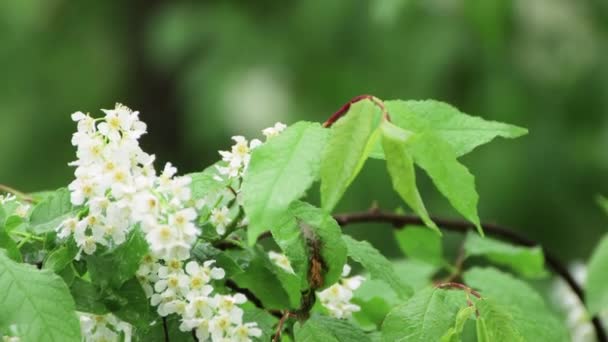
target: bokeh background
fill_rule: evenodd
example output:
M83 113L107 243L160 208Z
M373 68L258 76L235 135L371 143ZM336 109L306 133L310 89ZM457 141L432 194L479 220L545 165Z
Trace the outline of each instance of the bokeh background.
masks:
M514 141L498 141L462 159L477 176L481 219L514 227L567 259L585 258L608 225L608 219L595 203L595 195L608 192L608 4L607 0L428 0L184 1L136 0L132 1L0 0L0 182L27 191L57 188L70 182L73 170L66 165L75 158L69 138L75 127L68 114L81 110L101 115L98 108L110 108L118 101L140 111L150 130L142 141L147 151L156 153L160 164L171 159L183 173L200 170L218 158L217 150L229 148L231 135L261 136L259 131L277 121L292 123L298 120L323 120L353 96L368 92L384 99L441 99L471 114L528 127L531 135ZM383 163L372 160L341 203L339 210L367 209L375 199L380 207L394 209L402 204L392 193ZM456 215L423 177L420 181L430 212L444 216ZM368 225L354 231L387 249L393 250L387 229Z

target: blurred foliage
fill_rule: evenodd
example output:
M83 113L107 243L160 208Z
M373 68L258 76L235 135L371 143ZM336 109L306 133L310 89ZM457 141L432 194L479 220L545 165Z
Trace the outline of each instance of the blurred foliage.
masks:
M69 138L74 126L68 115L78 109L98 114L98 107L110 108L118 101L141 111L150 131L143 143L147 151L157 153L159 164L171 159L183 172L198 170L218 159L217 150L228 148L230 135L242 134L252 136L276 121L291 123L299 119L322 121L354 95L369 93L384 98L424 99L433 98L452 103L465 112L530 128L530 136L516 141L503 141L481 149L463 160L476 171L482 219L515 226L566 258L586 257L608 223L593 199L599 193L608 193L608 58L608 3L604 0L448 0L254 1L120 1L10 0L0 2L0 182L28 191L56 188L70 182L73 170L65 165L76 157ZM392 192L383 163L371 162L337 209L369 208L371 199L389 210L403 205ZM365 226L353 228L354 234L382 245L392 233L386 228ZM453 217L447 202L438 195L426 201L432 213ZM428 180L422 178L423 188L430 189Z

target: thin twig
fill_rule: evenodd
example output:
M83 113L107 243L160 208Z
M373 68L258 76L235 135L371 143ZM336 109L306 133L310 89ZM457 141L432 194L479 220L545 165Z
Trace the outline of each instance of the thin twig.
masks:
M384 105L381 100L372 95L359 95L350 100L337 111L333 114L323 123L323 127L331 127L336 121L347 113L351 105L362 100L366 100L366 99L370 100L377 106L382 110L383 117L390 122L390 117Z
M341 226L345 226L350 224L370 222L380 222L392 224L396 229L400 229L407 225L425 225L420 217L409 215L402 215L386 212L376 210L371 212L359 212L334 215L334 217ZM584 291L576 281L562 262L545 248L541 247L548 265L554 272L564 279L573 292L576 294L580 301L584 304ZM541 246L536 242L522 236L511 229L494 224L485 223L481 225L488 235L495 236L519 245L526 246ZM471 223L464 221L443 219L435 217L431 219L439 226L446 230L464 233L475 228ZM594 327L597 338L599 342L608 342L608 338L605 330L598 316L597 315L592 317L592 323Z
M283 327L288 318L292 316L292 313L288 311L285 311L285 312L280 319L278 323L277 328L275 334L273 338L273 342L278 342L280 339L282 332Z
M18 197L18 198L28 202L35 202L34 198L20 191L6 185L2 184L0 184L0 191L12 194Z

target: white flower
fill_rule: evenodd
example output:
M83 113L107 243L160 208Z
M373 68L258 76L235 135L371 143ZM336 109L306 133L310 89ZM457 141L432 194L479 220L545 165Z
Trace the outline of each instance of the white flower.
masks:
M321 303L328 311L331 316L341 319L345 319L351 317L352 313L360 311L360 307L350 302L353 297L353 293L362 283L365 279L360 276L354 276L349 278L343 278L337 283L322 291L317 293L317 295ZM342 276L345 277L349 275L351 269L349 265L344 265Z
M294 274L295 274L290 262L286 255L272 251L268 251L268 255L271 261L272 261L279 267L289 273Z
M210 222L216 227L217 233L221 235L225 234L226 230L225 231L226 226L230 223L229 216L229 209L226 207L222 207L220 208L216 208L212 209L211 213Z
M132 333L132 327L131 325L116 318L113 314L97 315L86 313L78 313L80 321L81 333L85 342L98 342L119 341L120 332L125 336L122 341L127 342L131 341Z
M262 132L266 137L268 139L278 135L287 127L286 125L280 122L278 122L272 127L267 128L262 131Z
M246 323L235 326L231 332L231 341L238 342L247 342L251 341L251 337L261 337L262 333L261 329L258 328L256 323Z
M14 201L16 200L16 196L12 194L8 194L4 195L0 195L0 204L4 205L5 204L9 202Z

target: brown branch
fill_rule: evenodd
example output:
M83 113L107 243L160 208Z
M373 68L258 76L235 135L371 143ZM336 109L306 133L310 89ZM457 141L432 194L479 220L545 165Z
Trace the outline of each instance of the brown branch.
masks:
M482 297L479 292L478 292L467 286L463 284L455 282L444 282L446 283L442 283L435 285L436 288L445 289L445 288L452 289L459 289L471 294L472 295L479 299L483 298Z
M380 222L392 224L396 229L400 229L406 225L424 225L424 223L419 217L410 215L402 215L375 210L368 212L361 212L333 215L340 226L345 226L350 224L370 222ZM547 263L552 270L566 281L568 285L584 305L584 294L583 290L575 280L566 267L562 262L545 248L541 246ZM520 235L508 228L494 224L485 223L481 225L488 235L498 237L518 245L527 246L540 246L537 242L528 239ZM471 223L464 221L442 219L440 218L432 218L436 224L446 230L464 233L475 228ZM605 330L598 316L597 315L592 317L592 323L594 327L597 338L599 342L608 342L608 338Z
M277 342L281 340L280 339L282 334L283 327L285 323L292 315L292 313L288 311L285 311L285 312L280 319L278 323L277 328L275 334L273 338L273 342Z

